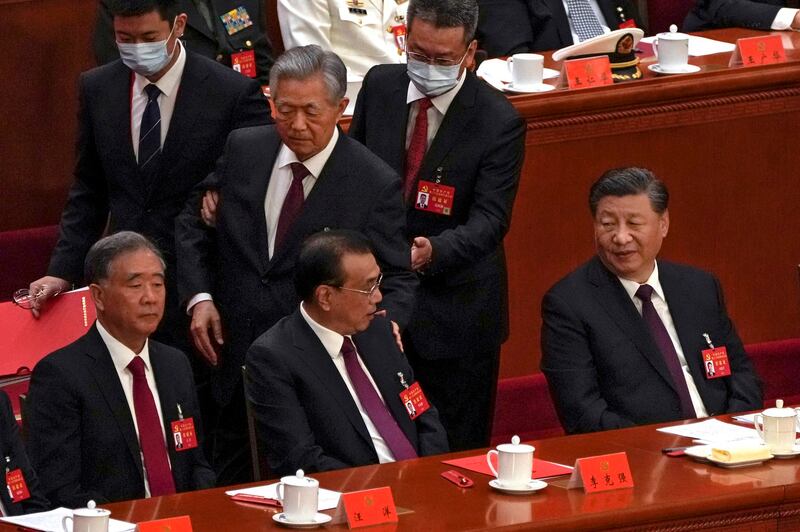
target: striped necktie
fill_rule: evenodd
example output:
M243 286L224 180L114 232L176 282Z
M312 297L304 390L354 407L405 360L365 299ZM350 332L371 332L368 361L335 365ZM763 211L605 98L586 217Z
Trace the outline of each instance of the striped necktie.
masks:
M161 122L160 109L158 103L158 97L161 93L160 89L154 84L149 84L144 89L149 98L142 116L139 141L138 162L139 169L145 178L147 186L151 184L158 170L161 151Z

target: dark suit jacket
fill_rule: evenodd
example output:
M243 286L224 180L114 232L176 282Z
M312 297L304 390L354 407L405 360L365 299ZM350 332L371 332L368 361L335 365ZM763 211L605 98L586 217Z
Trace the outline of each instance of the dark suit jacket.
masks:
M299 468L305 471L323 471L378 463L378 457L360 413L333 361L298 309L292 314L284 318L254 342L247 354L247 374L246 393L254 412L259 436L267 450L268 463L272 471L279 475L292 474ZM352 337L362 359L393 416L420 456L448 452L447 438L434 406L412 422L399 396L403 389L397 372L402 372L408 385L414 381L412 369L396 345L388 320L377 317L367 330Z
M562 424L568 433L597 431L635 425L682 419L678 395L666 365L647 326L620 281L595 257L553 286L543 299L542 355L541 368L546 377ZM762 408L762 394L759 380L727 313L718 281L715 277L698 269L658 260L659 277L690 372L709 415ZM706 380L701 353L707 346L702 334L707 332L716 347L726 346L731 368L731 376Z
M403 327L408 322L418 281L410 270L410 253L404 237L405 221L398 177L384 162L342 133L300 214L283 243L269 260L264 205L271 171L281 145L280 138L274 126L239 129L231 134L215 173L198 186L196 199L190 200L177 222L177 235L179 259L179 287L182 302L201 292L211 293L222 315L227 342L215 384L216 399L224 405L241 377L241 369L247 349L253 340L295 309L299 301L293 282L294 265L302 242L308 236L326 228L357 229L369 239L384 274L384 305L390 318ZM207 228L199 217L199 196L206 188L217 188L220 194L216 230Z
M12 502L7 489L0 489L0 499L8 515L17 515L50 510L50 504L44 496L41 485L37 476L29 461L27 453L20 436L17 423L8 396L4 391L0 391L0 459L3 465L0 469L4 473L6 467L12 471L20 468L31 498L16 503Z
M695 7L688 13L683 23L683 31L698 31L715 28L740 27L763 30L769 30L774 19L781 8L786 6L787 2L780 0L697 0Z
M179 12L187 13L187 27L181 40L187 49L229 67L231 66L231 54L242 51L253 50L255 55L258 84L269 85L269 70L274 62L271 44L268 40L262 3L257 0L211 0L212 7L211 14L214 24L213 31L197 9L194 0L178 0ZM93 38L93 47L96 61L98 65L106 64L119 58L113 27L113 21L108 9L107 0L100 0L98 7ZM231 35L227 33L220 16L239 7L244 7L249 15L252 25Z
M478 0L480 12L477 36L481 48L487 51L490 57L510 56L515 53L531 51L535 52L559 49L574 44L563 0ZM606 25L612 30L618 29L620 22L633 19L638 27L642 27L645 21L640 17L634 0L597 0L604 17Z
M82 507L92 498L99 504L144 497L144 480L140 449L131 411L109 352L94 325L88 333L71 344L45 357L34 368L29 391L28 444L31 460L38 473L45 492L55 506ZM201 441L200 413L190 365L184 353L150 339L149 353L159 395L172 471L177 491L181 492L214 487L215 477L200 448L176 452L171 437L171 423L178 419L177 404L181 406L185 418L192 417Z
M455 188L452 214L448 216L417 210L413 201L408 206L408 239L421 235L430 239L433 247L433 261L422 277L417 306L407 331L423 358L455 358L498 347L508 335L507 278L502 241L509 227L524 151L525 122L505 97L468 72L463 85L453 101L420 167L419 179L433 181L441 175L441 183ZM359 95L349 134L381 157L401 175L405 173L405 140L409 106L405 103L409 81L405 65L378 65L368 72Z

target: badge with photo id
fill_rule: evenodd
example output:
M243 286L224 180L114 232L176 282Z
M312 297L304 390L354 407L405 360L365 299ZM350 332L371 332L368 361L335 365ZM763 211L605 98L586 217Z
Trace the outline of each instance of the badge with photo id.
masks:
M197 437L193 420L191 417L184 419L180 419L172 422L171 426L174 446L176 451L184 451L198 447Z
M731 375L731 370L725 346L706 349L702 351L702 358L704 366L704 370L708 379L712 379L729 376Z
M451 216L451 211L454 199L455 188L438 183L420 180L418 184L418 190L415 199L415 208L419 210L447 216Z
M31 497L22 471L19 468L12 471L7 471L6 476L6 481L8 493L13 503L18 503Z
M400 394L400 398L411 420L415 419L421 415L431 407L418 382L415 382L405 389Z
M231 65L232 69L250 78L255 78L257 73L256 74L255 54L254 50L247 50L240 52L231 54Z

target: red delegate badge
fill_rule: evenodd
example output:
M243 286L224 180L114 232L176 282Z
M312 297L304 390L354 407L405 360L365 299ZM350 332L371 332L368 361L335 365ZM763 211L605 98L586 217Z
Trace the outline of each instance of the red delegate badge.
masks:
M193 420L193 418L189 418L173 421L171 425L174 444L176 451L184 451L198 447L197 437Z
M713 379L732 375L725 345L724 346L702 350L702 357L707 379Z
M410 419L414 420L430 408L430 405L421 388L418 382L416 382L400 393L400 398L409 415Z
M15 470L6 472L6 483L10 498L15 503L23 501L31 497L25 480L21 470L16 468Z
M427 181L420 180L418 184L418 189L415 201L415 209L442 215L450 216L454 198L455 188L453 187Z
M253 49L231 54L231 65L234 70L250 78L255 78L257 74L256 72L255 55Z

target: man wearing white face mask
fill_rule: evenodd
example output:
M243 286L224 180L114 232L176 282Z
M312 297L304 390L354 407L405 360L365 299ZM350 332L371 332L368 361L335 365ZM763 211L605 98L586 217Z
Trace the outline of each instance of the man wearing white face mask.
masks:
M418 272L421 281L417 306L403 338L405 351L430 400L439 406L452 451L488 445L501 342L507 337L507 276L502 242L509 225L524 152L524 121L503 95L476 78L465 66L472 63L477 44L474 38L479 9L475 0L411 0L408 8L407 65L378 65L366 74L349 133L379 155L403 176L412 267Z
M80 107L75 176L61 220L59 241L53 253L46 277L33 282L30 289L42 294L33 310L35 316L46 309L46 299L53 294L83 281L82 263L89 248L106 231L132 230L144 234L160 247L166 262L167 303L164 318L155 337L167 344L186 350L188 331L185 314L178 308L175 283L174 222L194 185L211 173L229 132L235 128L270 123L268 107L258 83L208 59L186 51L178 41L186 27L187 15L178 11L176 0L115 0L109 3L121 59L82 74L80 80Z

